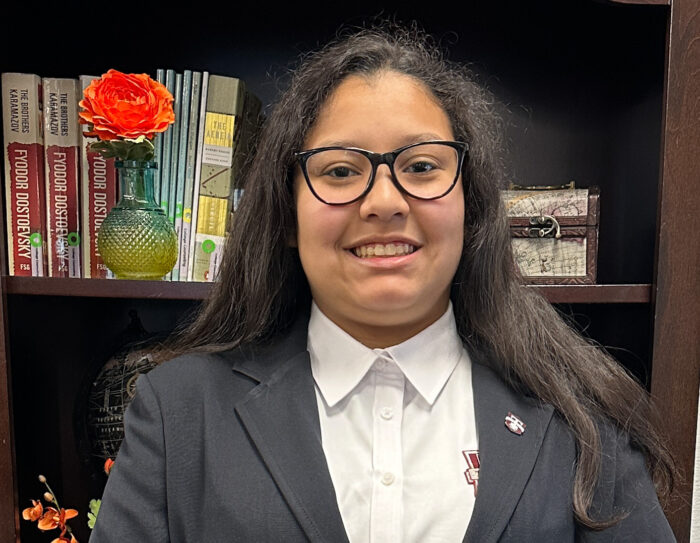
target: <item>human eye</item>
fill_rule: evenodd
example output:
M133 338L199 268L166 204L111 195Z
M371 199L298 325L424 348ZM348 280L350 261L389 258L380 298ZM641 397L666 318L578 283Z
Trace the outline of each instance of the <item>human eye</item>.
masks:
M447 146L438 144L426 143L407 148L398 155L395 164L396 171L404 176L416 178L416 180L432 180L435 176L439 177L451 170L456 166L456 154L453 148Z
M344 149L333 150L325 150L314 155L312 155L307 163L307 170L312 178L325 183L346 183L365 178L368 168L372 167L363 155Z
M353 167L348 165L335 165L326 167L322 175L333 178L340 179L349 178L355 175L360 175L360 172Z
M433 161L428 160L424 159L418 159L410 162L405 166L403 170L405 173L418 174L425 173L429 173L436 169L438 169L438 165Z

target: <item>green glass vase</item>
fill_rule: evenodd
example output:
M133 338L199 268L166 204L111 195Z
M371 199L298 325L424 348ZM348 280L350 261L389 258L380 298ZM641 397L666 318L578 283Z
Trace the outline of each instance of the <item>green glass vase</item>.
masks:
M112 208L101 225L97 237L98 249L106 265L118 279L136 279L149 280L160 279L173 269L178 254L177 237L173 226L164 212L154 199L154 174L158 165L154 161L117 161L116 165L121 193L121 197L116 206Z

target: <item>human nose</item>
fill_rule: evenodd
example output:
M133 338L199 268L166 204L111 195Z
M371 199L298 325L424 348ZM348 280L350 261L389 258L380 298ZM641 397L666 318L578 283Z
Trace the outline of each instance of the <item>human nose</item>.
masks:
M370 190L364 197L361 202L360 211L362 218L368 218L372 216L376 216L382 220L389 220L395 216L404 216L408 214L409 210L409 206L406 195L401 192L393 180L391 171L388 164L381 164L377 168L372 186Z

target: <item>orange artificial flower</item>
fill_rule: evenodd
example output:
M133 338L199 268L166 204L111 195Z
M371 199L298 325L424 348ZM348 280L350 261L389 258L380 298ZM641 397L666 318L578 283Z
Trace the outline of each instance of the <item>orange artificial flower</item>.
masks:
M48 507L46 511L38 523L38 528L43 531L59 528L65 533L66 527L65 522L70 519L75 517L78 515L78 511L73 509L67 509L61 508L58 510L52 507Z
M70 535L70 539L69 539L64 535L60 536L52 541L51 543L78 543L77 539L71 534Z
M90 134L104 140L128 139L133 140L143 136L151 140L155 133L164 132L175 119L173 108L173 96L164 85L152 79L146 74L125 74L111 68L102 78L93 80L84 91L84 98L79 104L84 110L79 113L82 124L91 124L93 128Z
M110 458L109 458L105 461L104 466L104 470L107 475L109 475L112 468L114 464L114 460Z
M24 509L22 515L25 520L35 521L42 517L43 511L43 507L40 501L34 500L32 498L33 507Z

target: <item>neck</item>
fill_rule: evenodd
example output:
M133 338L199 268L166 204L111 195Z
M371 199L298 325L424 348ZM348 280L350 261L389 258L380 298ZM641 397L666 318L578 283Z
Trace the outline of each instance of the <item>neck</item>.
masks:
M320 310L333 322L356 340L371 349L380 348L385 348L399 344L418 334L438 320L447 310L449 298L438 302L431 307L429 312L422 313L420 318L405 321L404 311L396 316L384 314L375 316L363 315L363 320L354 319L339 315L316 302ZM392 318L396 319L395 323Z

